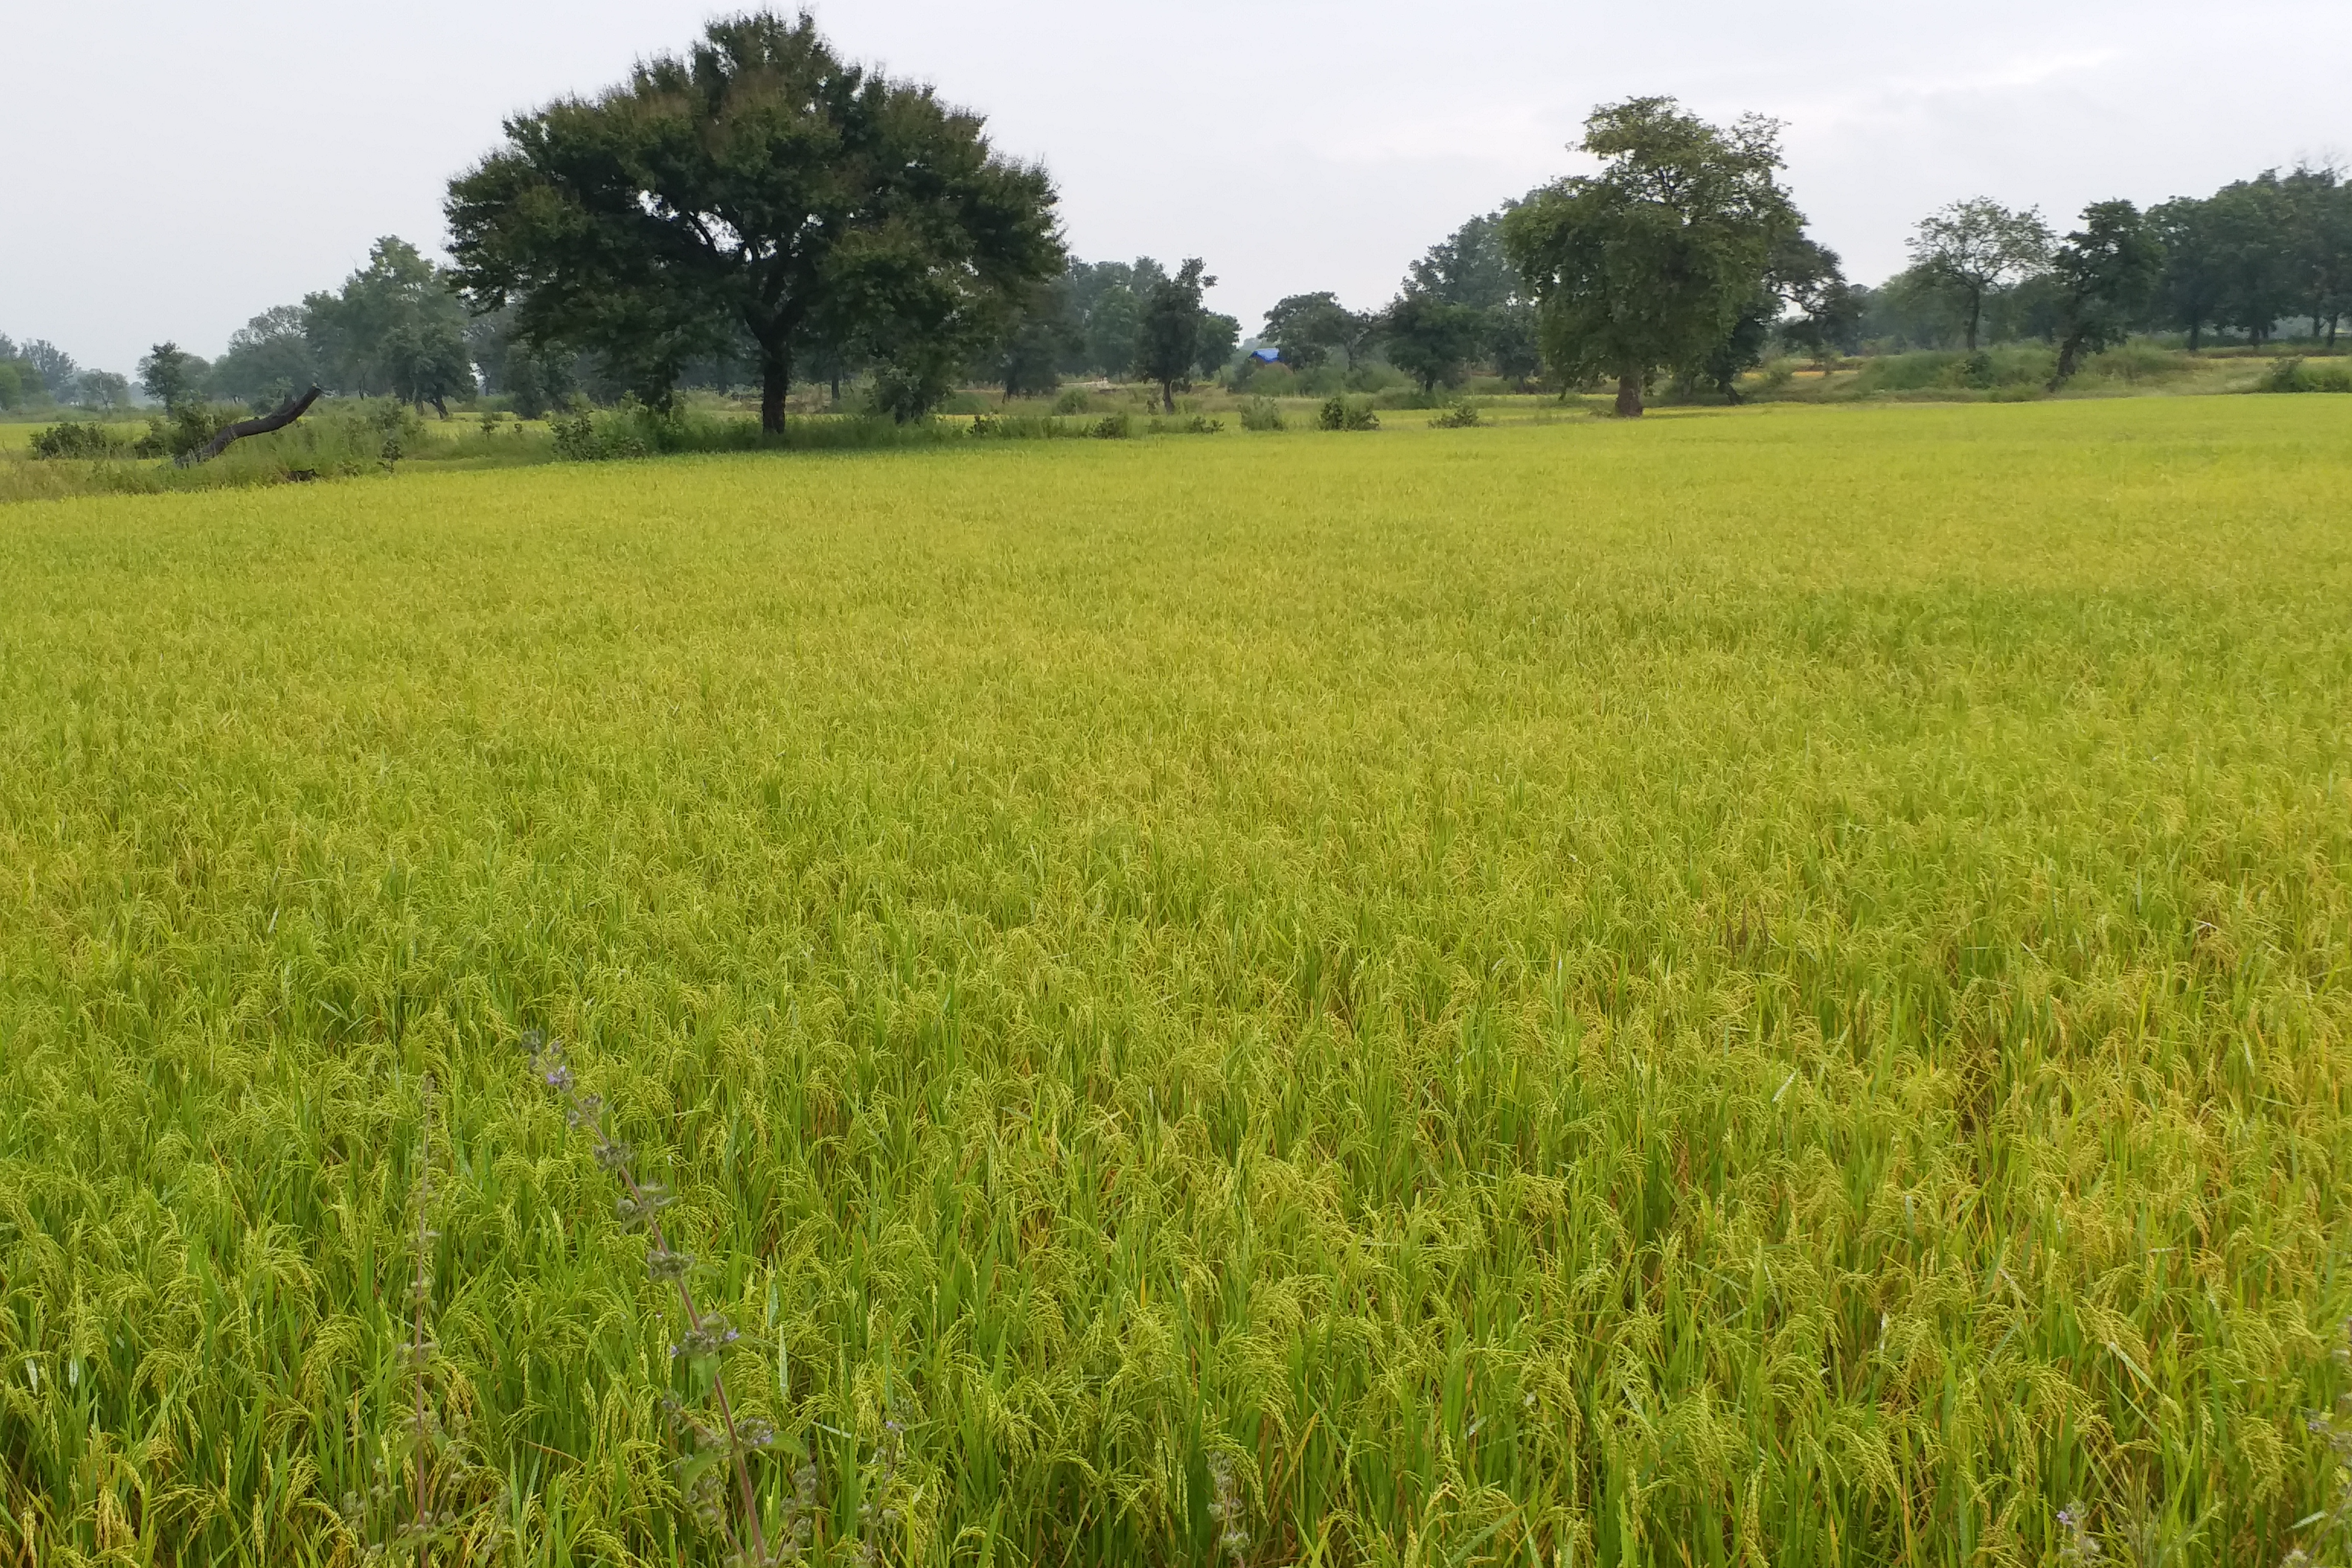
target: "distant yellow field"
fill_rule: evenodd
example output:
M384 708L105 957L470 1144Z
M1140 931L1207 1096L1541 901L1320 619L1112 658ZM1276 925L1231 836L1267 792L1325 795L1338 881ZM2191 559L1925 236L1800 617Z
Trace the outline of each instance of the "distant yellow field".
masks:
M2275 1563L2334 1483L2305 1415L2335 1396L2352 1256L2352 399L2312 396L1749 410L1440 432L1404 414L1383 429L671 459L10 506L0 531L0 1561L350 1562L403 1528L421 1404L442 1563L717 1562L677 1489L680 1310L518 1038L549 1029L669 1210L692 1289L741 1331L722 1360L736 1412L775 1426L754 1478L779 1532L808 1463L812 1552L947 1563L2032 1563L2057 1561L2063 1505L2141 1563ZM419 1223L433 1231L424 1316L404 1306Z

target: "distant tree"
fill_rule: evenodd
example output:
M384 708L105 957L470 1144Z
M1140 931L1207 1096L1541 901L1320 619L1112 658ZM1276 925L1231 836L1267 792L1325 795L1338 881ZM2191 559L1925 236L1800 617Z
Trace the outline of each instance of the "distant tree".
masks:
M538 419L562 405L581 390L581 375L576 355L560 348L544 348L521 340L515 332L511 308L491 311L468 321L466 331L467 350L481 376L485 391L506 397L518 418Z
M1241 337L1240 323L1236 318L1221 312L1208 312L1202 318L1196 363L1199 374L1204 380L1213 380L1224 371L1237 352Z
M307 311L299 305L276 307L252 319L230 336L226 351L212 365L208 384L213 395L246 403L258 409L271 409L320 381L315 353L309 334Z
M2124 341L2135 324L2144 319L2163 278L2163 247L2147 218L2130 202L2118 200L2095 204L2083 211L2083 227L2069 235L2051 258L2059 298L2059 356L2050 389L2055 390L2074 374L2083 356Z
M1033 288L1022 300L992 356L993 376L1003 387L1007 397L1051 393L1060 384L1060 364L1085 343L1082 328L1073 310L1069 278L1066 275Z
M1399 298L1384 315L1382 333L1389 362L1418 382L1426 396L1440 384L1452 385L1460 381L1466 363L1481 352L1488 338L1487 312L1469 305L1446 302L1429 292L1409 291Z
M126 377L118 373L89 370L80 374L76 390L83 405L103 414L111 414L128 405L130 400L131 384Z
M13 410L30 401L38 384L37 372L11 354L0 355L0 410Z
M1775 122L1753 115L1719 129L1683 111L1671 98L1643 98L1597 110L1588 120L1580 149L1606 161L1600 174L1569 178L1536 192L1503 219L1505 249L1538 303L1545 354L1565 384L1604 374L1617 380L1617 413L1638 417L1646 380L1660 367L1694 363L1720 342L1756 300L1776 246L1802 222L1775 177L1781 165Z
M1137 341L1136 363L1144 377L1160 384L1163 412L1174 413L1174 392L1180 384L1188 385L1200 357L1202 331L1208 314L1202 302L1204 290L1217 281L1205 274L1202 258L1185 259L1176 275L1157 284L1142 304Z
M1408 289L1444 303L1465 306L1484 311L1503 308L1519 298L1520 281L1502 245L1502 222L1514 203L1496 212L1472 217L1445 240L1433 247L1410 268Z
M196 401L208 368L202 359L183 350L170 341L154 345L137 366L140 387L173 414Z
M2281 181L2291 209L2293 264L2316 337L2324 333L2328 347L2335 347L2340 318L2352 308L2352 184L2336 165L2303 163Z
M1964 322L1965 347L1972 353L1977 348L1986 297L1995 290L2014 285L2045 267L2053 237L2036 208L2012 211L1986 197L1979 197L1952 203L1919 222L1908 245L1915 267L1923 279L1941 287L1955 300Z
M1352 311L1339 305L1335 295L1327 291L1286 297L1265 314L1265 338L1275 345L1283 362L1302 372L1324 364L1334 351L1343 353L1351 371L1368 360L1379 338L1381 319L1375 314Z
M2252 180L2235 182L2222 188L2204 204L2220 284L2219 322L2241 329L2253 344L2268 341L2278 320L2293 312L2305 298L2295 252L2295 204L2275 171L2268 171Z
M74 395L80 372L73 357L47 340L35 340L23 345L20 356L31 363L38 373L48 394L58 401L68 401Z
M2210 204L2191 197L2168 201L2150 210L2149 216L2168 259L2159 289L2158 309L2161 320L2185 331L2191 353L2200 348L2204 329L2221 325L2227 310L2228 271L2220 229Z
M305 330L321 381L343 392L396 396L422 409L428 402L446 417L446 399L471 394L475 380L467 339L467 312L456 291L455 274L432 263L415 246L395 237L384 237L372 247L368 265L350 277L338 292L310 294L303 305Z
M979 116L943 105L928 88L887 79L839 59L809 18L761 13L715 22L684 56L656 56L598 99L564 100L507 122L507 144L451 184L447 210L460 275L478 307L514 306L525 339L588 348L628 371L647 395L666 399L682 364L740 331L757 346L763 428L781 430L794 364L824 350L873 353L897 413L940 393L947 372L994 339L1022 290L1062 270L1052 185L1042 170L993 153Z

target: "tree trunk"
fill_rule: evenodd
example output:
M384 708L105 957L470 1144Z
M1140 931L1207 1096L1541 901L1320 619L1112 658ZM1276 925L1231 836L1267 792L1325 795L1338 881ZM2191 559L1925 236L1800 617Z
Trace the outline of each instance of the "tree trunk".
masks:
M1643 375L1640 371L1626 371L1620 374L1614 408L1615 416L1626 418L1641 417L1643 414Z
M2189 329L2188 349L2192 353L2199 352L2201 339L2201 321L2192 321Z
M761 345L761 427L764 434L782 435L785 426L786 402L791 383L791 358L788 351L783 345Z
M225 427L204 447L177 459L178 466L190 467L216 458L235 441L251 436L270 433L294 423L321 395L321 388L313 385L299 396L292 396L268 415L236 423Z
M1981 310L1981 294L1972 294L1965 336L1965 345L1967 353L1973 354L1978 348Z
M1171 416L1176 412L1173 392L1173 380L1162 380L1161 384L1164 414Z
M2069 332L2061 344L2054 374L2045 389L2052 394L2057 392L2075 373L2083 346L2081 335Z

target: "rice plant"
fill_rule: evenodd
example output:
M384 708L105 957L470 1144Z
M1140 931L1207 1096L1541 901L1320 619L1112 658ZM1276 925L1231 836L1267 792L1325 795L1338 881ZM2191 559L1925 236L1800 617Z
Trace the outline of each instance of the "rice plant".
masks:
M2343 1558L2342 1342L2352 1129L2352 399L2191 396L2000 405L1786 406L1355 437L956 442L440 473L361 484L69 499L0 510L0 1564L356 1563L430 1521L435 1564L989 1563L2024 1564L2087 1558L2177 1568ZM561 1084L517 1055L532 1029L565 1042Z

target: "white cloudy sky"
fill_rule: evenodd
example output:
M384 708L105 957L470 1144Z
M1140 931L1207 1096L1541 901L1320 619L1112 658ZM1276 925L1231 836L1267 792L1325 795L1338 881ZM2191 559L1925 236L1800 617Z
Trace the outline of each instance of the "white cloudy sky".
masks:
M818 0L813 9L841 46L990 114L1000 146L1050 166L1074 249L1088 258L1203 255L1223 282L1212 301L1246 324L1283 293L1327 287L1364 306L1386 300L1409 260L1465 216L1568 169L1580 120L1595 102L1663 91L1713 117L1760 110L1788 121L1789 182L1821 237L1866 281L1895 268L1909 224L1944 200L1982 193L2068 216L2090 199L2190 195L2302 155L2352 152L2352 6L2342 0L1792 0L1666 5L1577 0L1205 0L1179 6L1103 0ZM7 0L0 8L9 153L0 204L0 332L51 339L89 364L122 369L162 337L209 354L250 314L341 279L384 232L437 245L443 182L495 142L503 115L616 79L636 56L682 45L718 7L699 0L401 0L401 4Z

